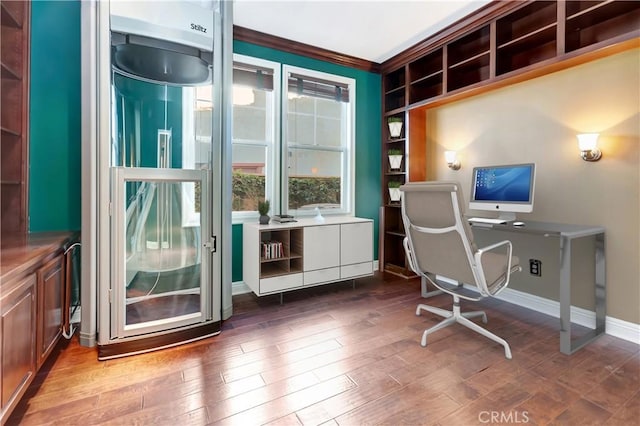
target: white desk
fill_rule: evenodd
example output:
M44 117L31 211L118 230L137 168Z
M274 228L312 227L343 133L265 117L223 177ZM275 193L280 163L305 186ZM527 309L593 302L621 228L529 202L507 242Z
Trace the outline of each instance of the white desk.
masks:
M587 344L605 332L606 300L605 255L605 228L597 226L588 226L526 221L524 226L514 226L510 223L504 224L473 224L472 228L475 235L483 231L504 231L524 236L531 235L557 239L560 259L559 277L560 329L560 352L567 354L571 354ZM595 328L586 334L574 339L571 332L571 290L572 286L571 273L572 242L585 237L595 237L595 279L593 285L593 289L595 297ZM588 258L584 262L591 262Z

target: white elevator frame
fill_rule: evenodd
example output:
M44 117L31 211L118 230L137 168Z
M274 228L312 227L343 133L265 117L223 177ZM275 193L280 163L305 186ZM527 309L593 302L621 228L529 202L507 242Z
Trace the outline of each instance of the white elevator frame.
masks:
M111 271L111 243L110 212L111 186L109 156L111 132L111 57L109 0L88 0L81 2L82 102L82 253L80 342L84 347L110 343L110 320L106 320L109 314ZM211 170L221 170L210 177L211 194L221 194L215 201L210 196L211 221L210 232L212 238L216 236L217 250L212 260L212 279L221 279L221 294L212 294L212 321L227 319L232 315L231 282L231 210L231 162L232 96L233 0L215 0L214 23L214 76L219 76L214 87L214 104Z

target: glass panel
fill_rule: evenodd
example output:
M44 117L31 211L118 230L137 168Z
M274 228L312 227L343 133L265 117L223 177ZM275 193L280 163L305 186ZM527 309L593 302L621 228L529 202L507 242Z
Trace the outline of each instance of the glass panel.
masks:
M186 220L182 207L184 202L192 204L194 210L199 208L195 202L201 198L194 193L194 182L127 181L125 185L126 194L125 213L126 220L125 231L125 269L126 303L125 326L134 325L167 319L177 319L182 316L199 313L201 308L200 295L201 260L200 239L200 223Z
M342 120L344 103L326 99L309 97L294 97L288 100L287 129L288 143L294 145L310 145L330 147L340 147L346 142L342 140L342 131L345 124Z
M212 101L211 103L211 85L196 88L172 86L167 84L146 82L113 72L113 118L111 160L111 166L158 168L195 169L208 168L211 146ZM183 126L189 126L184 120L185 117L193 117L193 131L184 131ZM194 99L194 103L184 105L184 91L195 92L189 99Z
M234 104L233 111L233 140L247 140L264 141L270 139L268 136L268 124L267 120L272 118L269 113L269 117L266 102L271 102L272 96L271 92L247 88L245 87L241 89L239 86L234 86L234 91L239 90L249 90L251 94L250 98L251 102L247 104ZM236 93L234 93L234 102L238 102Z
M274 109L273 102L274 96L272 91L262 90L234 84L232 167L233 172L232 193L232 206L233 212L248 212L257 211L258 202L268 198L266 173L273 171L269 156L273 150Z
M267 148L263 146L238 144L233 144L233 167L232 199L233 211L257 211L257 202L266 199L266 184L265 169Z
M291 148L289 152L289 173L288 177L289 201L289 209L337 208L341 208L341 199L343 152Z

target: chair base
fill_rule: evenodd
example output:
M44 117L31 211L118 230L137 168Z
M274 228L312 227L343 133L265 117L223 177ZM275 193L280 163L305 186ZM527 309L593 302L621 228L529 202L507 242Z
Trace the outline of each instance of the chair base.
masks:
M446 318L444 320L432 327L425 330L422 336L421 344L424 348L427 344L427 335L455 323L458 323L496 342L502 345L505 351L505 357L508 359L513 359L509 345L505 340L483 328L470 320L469 318L482 317L483 323L487 324L487 317L484 311L461 312L459 298L453 295L454 299L453 311L449 311L439 308L423 304L418 304L415 315L420 316L420 312L424 310Z

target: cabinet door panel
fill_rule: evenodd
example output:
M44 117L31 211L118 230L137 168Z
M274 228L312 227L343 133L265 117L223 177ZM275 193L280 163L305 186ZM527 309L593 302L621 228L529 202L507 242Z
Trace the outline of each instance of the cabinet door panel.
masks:
M347 265L373 261L373 226L372 222L359 223L345 224L341 225L341 265Z
M324 226L309 226L304 228L304 252L303 256L304 266L304 271L308 271L336 267L340 266L340 225L326 225Z
M1 319L1 351L2 393L1 400L3 409L23 393L30 382L35 373L35 359L36 299L35 295L36 285L36 278L35 274L26 278L16 290L1 299L2 310Z
M42 364L55 345L61 333L61 329L63 320L64 280L63 267L63 257L59 256L40 269L38 272L38 338L38 367Z

